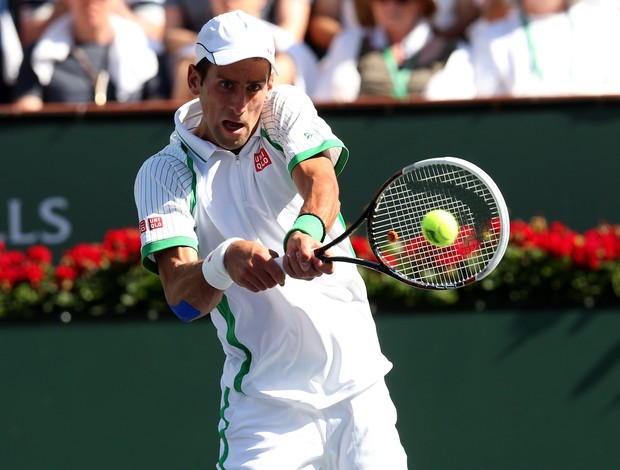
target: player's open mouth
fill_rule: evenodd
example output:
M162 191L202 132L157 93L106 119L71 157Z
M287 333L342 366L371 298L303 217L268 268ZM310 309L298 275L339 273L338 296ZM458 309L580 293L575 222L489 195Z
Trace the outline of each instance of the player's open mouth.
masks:
M225 129L226 130L230 132L236 132L245 127L242 123L232 121L228 120L223 120L222 125Z

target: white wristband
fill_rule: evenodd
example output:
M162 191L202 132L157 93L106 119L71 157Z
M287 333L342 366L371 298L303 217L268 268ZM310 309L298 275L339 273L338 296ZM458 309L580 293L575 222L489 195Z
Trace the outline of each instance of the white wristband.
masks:
M233 282L225 268L224 261L225 254L227 249L232 242L243 240L240 238L229 238L216 247L206 258L203 262L202 267L203 276L207 282L213 287L220 290L225 290L232 285Z

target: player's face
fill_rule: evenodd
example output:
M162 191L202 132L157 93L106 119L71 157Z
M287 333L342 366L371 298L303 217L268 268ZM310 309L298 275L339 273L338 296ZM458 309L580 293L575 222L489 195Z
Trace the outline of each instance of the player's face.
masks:
M190 67L189 84L193 93L199 96L203 115L201 122L195 132L198 137L212 142L223 148L233 151L242 148L254 132L258 123L263 105L268 98L273 86L270 63L264 59L246 59L227 66L210 66L202 83L195 67Z

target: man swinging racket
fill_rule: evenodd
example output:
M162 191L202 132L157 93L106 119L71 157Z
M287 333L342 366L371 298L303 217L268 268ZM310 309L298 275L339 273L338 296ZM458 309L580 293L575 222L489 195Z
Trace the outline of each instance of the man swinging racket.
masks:
M217 469L377 469L406 470L407 459L396 429L396 412L383 378L392 366L381 352L363 281L354 264L324 262L314 256L314 249L335 238L346 229L340 212L337 176L347 161L348 151L317 112L309 97L292 85L273 86L274 44L268 29L260 20L238 11L216 16L201 29L196 46L196 64L188 66L188 86L197 99L183 105L176 113L171 143L144 163L136 178L135 197L141 226L143 263L149 270L159 273L168 304L177 316L188 323L210 313L226 356L221 383L220 452ZM347 239L327 252L336 255L350 255L350 244ZM282 268L275 259L283 252Z

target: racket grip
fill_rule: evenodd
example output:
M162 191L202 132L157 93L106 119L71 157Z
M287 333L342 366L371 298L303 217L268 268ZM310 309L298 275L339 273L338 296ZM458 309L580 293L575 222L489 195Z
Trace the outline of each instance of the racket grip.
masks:
M315 255L319 258L324 261L329 261L331 257L325 256L325 250L323 250L319 248L319 249L315 250ZM283 265L284 255L274 258L274 260L279 267L284 270Z

